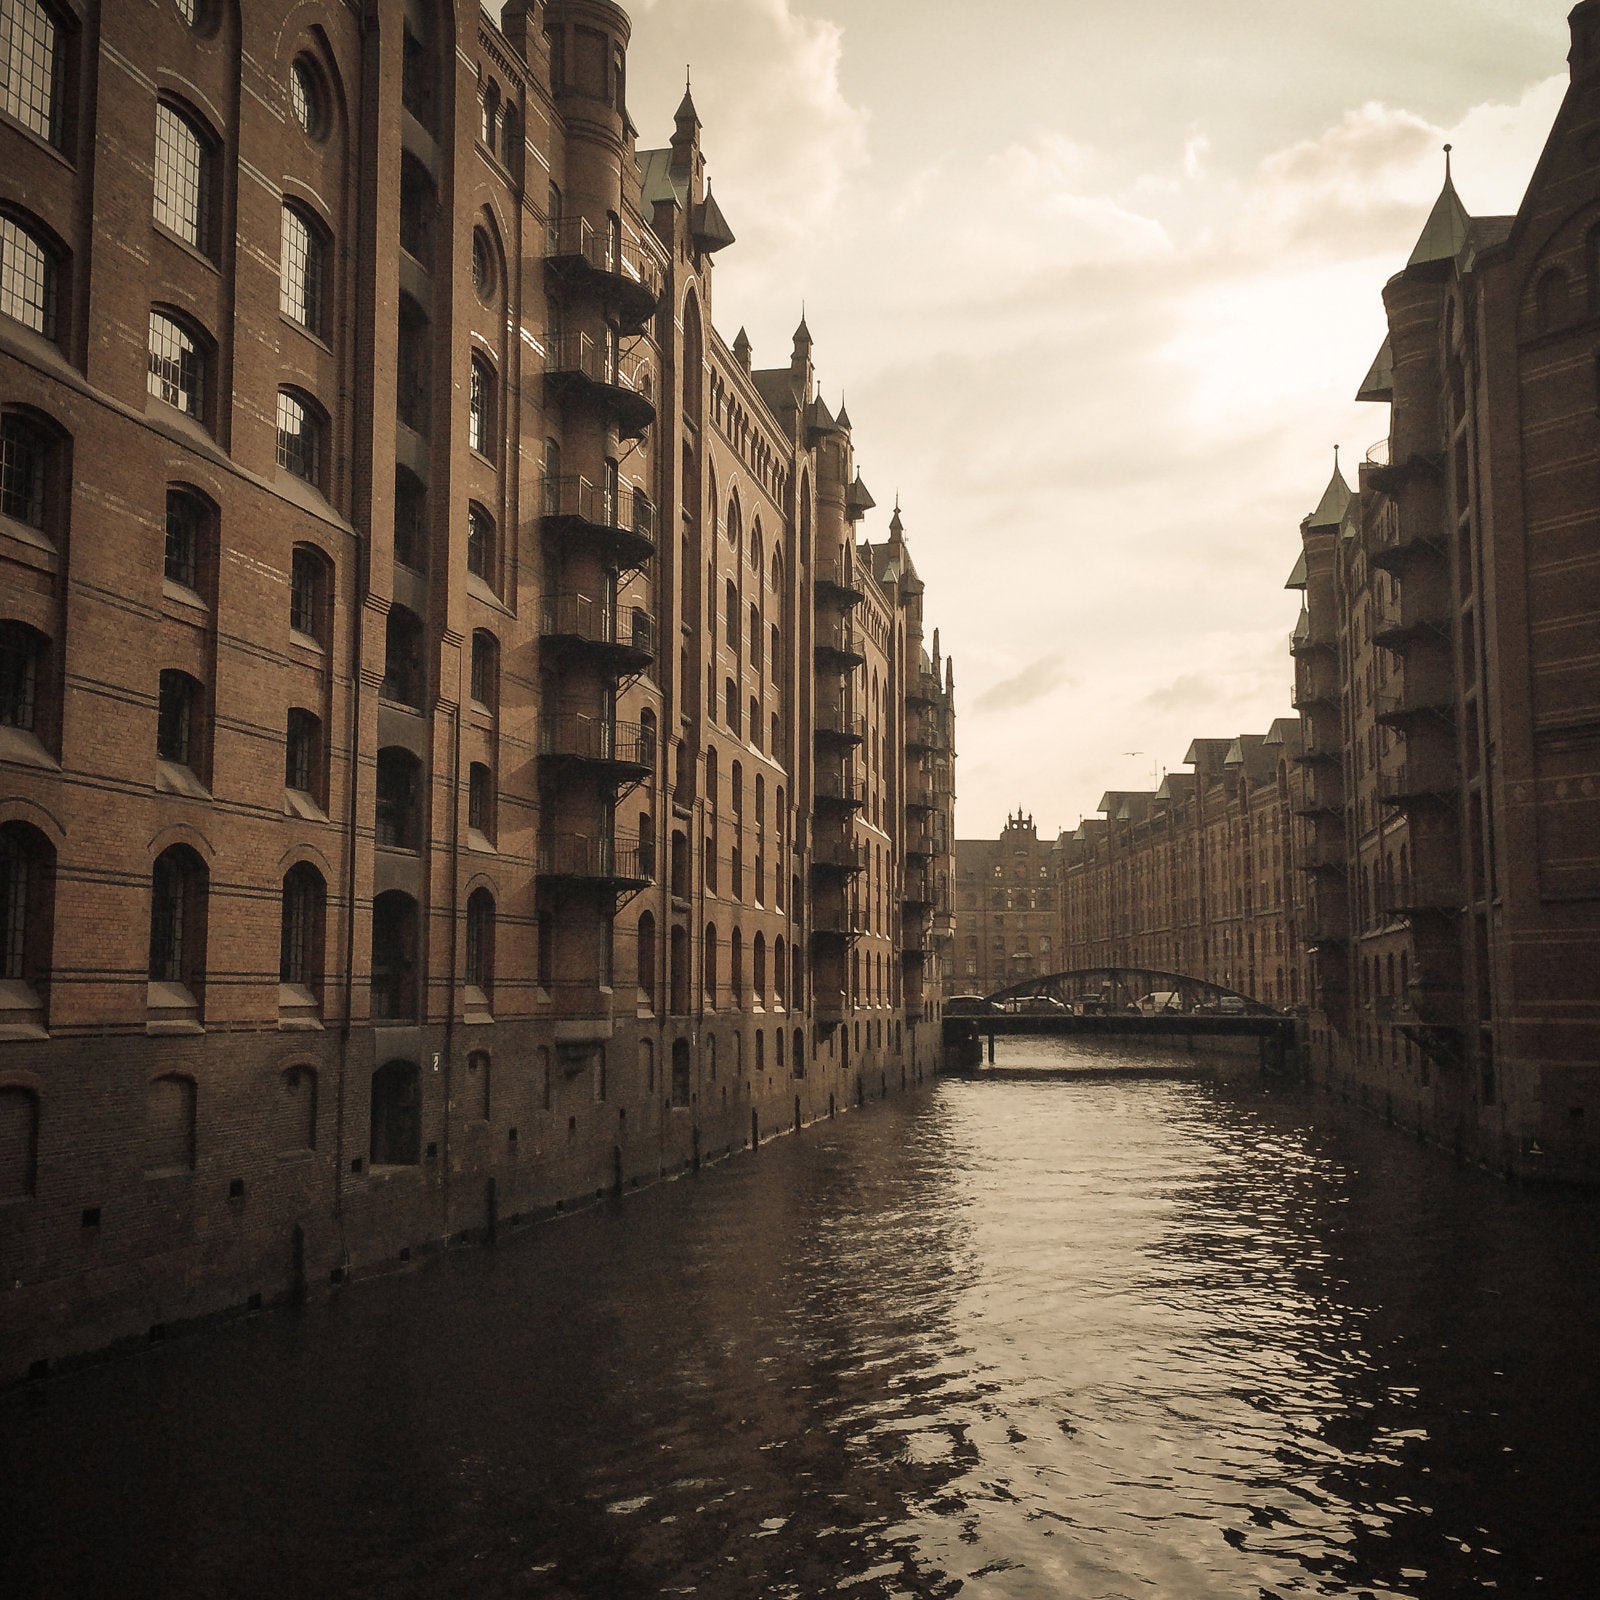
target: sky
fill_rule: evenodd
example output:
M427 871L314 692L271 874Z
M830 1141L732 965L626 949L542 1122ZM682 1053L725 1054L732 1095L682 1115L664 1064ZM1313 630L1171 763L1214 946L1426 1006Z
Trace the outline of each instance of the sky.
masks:
M1093 811L1104 790L1153 787L1195 739L1261 731L1291 711L1288 642L1299 600L1283 587L1339 446L1347 477L1388 427L1387 407L1352 399L1385 334L1380 288L1404 263L1441 185L1446 141L1461 199L1472 215L1514 213L1554 117L1566 80L1566 0L961 0L630 0L629 107L644 149L667 143L688 64L711 186L739 241L716 258L711 317L725 340L746 327L757 366L785 365L803 303L823 396L848 402L858 463L878 505L860 531L881 540L896 496L941 645L956 665L957 834L992 838L1018 807L1049 837Z

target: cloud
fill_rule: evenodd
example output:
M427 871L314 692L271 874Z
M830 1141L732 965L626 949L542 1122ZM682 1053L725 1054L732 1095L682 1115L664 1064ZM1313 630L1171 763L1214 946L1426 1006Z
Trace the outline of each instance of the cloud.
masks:
M995 712L1019 710L1032 704L1051 692L1069 684L1064 661L1058 656L1047 656L1037 660L1010 676L990 686L980 694L975 703L976 709Z

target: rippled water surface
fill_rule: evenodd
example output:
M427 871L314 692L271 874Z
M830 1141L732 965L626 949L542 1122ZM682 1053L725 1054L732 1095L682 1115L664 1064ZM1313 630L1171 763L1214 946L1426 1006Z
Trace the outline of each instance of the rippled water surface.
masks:
M1514 1191L1286 1090L1126 1075L1130 1063L1062 1042L1001 1042L1005 1076L958 1079L778 1141L690 1179L342 1295L301 1315L275 1314L0 1399L1 1569L37 1596L549 1596L564 1600L817 1596L1152 1597L1594 1595L1600 1313L1596 1204Z

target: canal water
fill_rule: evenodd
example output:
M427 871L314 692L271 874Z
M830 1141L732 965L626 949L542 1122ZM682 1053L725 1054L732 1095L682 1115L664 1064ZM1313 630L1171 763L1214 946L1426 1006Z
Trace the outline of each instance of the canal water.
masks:
M1595 1595L1600 1477L1600 1206L1512 1189L1286 1087L1136 1074L1171 1060L1065 1041L1001 1040L1000 1075L957 1078L809 1129L687 1179L345 1292L302 1313L279 1312L0 1396L0 1592L21 1597L543 1597L596 1600L942 1596L1186 1600L1305 1596Z

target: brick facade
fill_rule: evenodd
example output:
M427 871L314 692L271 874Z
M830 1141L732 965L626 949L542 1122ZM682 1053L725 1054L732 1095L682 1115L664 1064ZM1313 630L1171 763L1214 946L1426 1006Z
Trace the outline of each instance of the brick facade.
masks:
M634 1184L923 1077L937 1049L941 929L921 882L948 885L952 695L923 650L922 595L897 514L882 544L866 544L850 424L816 394L803 325L787 365L766 372L712 328L713 259L733 235L705 184L698 117L686 95L668 147L640 152L623 98L629 19L607 0L509 1L499 30L469 0L296 7L288 24L257 7L128 8L85 0L24 0L1 122L7 291L0 330L5 462L0 527L0 832L6 967L0 978L0 1375L231 1305L271 1300L563 1202Z

